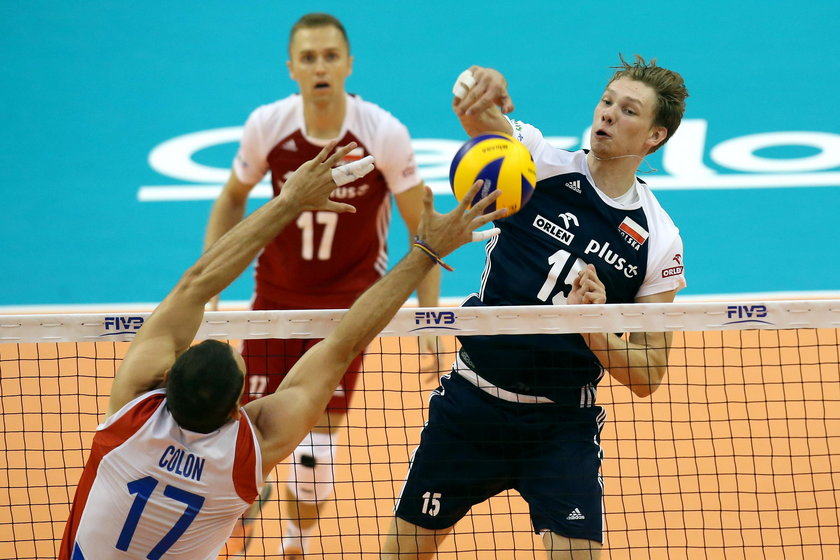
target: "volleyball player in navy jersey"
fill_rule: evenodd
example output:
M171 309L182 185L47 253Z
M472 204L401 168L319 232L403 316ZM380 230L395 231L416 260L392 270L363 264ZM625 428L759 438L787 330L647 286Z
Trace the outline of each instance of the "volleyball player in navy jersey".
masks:
M505 490L515 488L529 504L534 532L540 534L551 558L599 558L603 540L600 432L607 414L596 402L597 385L606 371L641 397L649 396L664 380L671 337L669 333L631 333L628 338L602 333L554 335L464 336L453 369L430 399L429 417L395 508L396 516L383 547L384 558L428 558L469 508ZM465 131L472 136L492 132L512 134L528 148L536 162L538 184L529 203L516 214L495 222L502 232L486 245L487 260L479 291L466 300L465 306L536 305L672 302L678 290L685 286L680 232L636 173L645 156L662 146L679 127L688 93L680 75L637 56L633 64L622 60L595 108L589 150L566 151L551 147L537 128L504 116L513 109L504 77L495 70L473 66L452 105Z

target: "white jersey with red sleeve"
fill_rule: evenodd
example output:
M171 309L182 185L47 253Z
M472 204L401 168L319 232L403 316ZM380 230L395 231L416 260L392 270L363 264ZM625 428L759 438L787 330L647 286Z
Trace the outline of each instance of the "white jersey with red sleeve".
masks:
M333 199L356 206L356 214L316 211L306 211L266 247L259 257L256 269L256 292L286 308L347 308L357 296L384 274L387 268L386 239L391 216L390 195L403 192L421 183L407 128L389 112L354 95L347 95L347 109L338 144L342 146L354 140L359 146L346 159L357 159L371 154L375 160L375 170L359 180L335 189ZM316 156L328 141L309 137L306 133L301 96L296 94L254 110L246 122L240 147L234 162L234 170L240 181L251 184L258 182L270 171L274 195L278 194L290 174L302 164Z
M258 496L263 483L261 453L254 429L244 411L238 421L230 421L213 433L203 434L182 429L173 419L166 406L166 392L162 389L149 392L133 400L99 426L93 440L90 455L78 486L59 552L59 560L84 560L169 559L209 560L217 557L238 519Z

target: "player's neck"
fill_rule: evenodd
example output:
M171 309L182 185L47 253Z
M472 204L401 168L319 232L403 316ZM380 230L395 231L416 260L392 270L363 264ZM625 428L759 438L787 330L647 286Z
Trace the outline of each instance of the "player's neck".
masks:
M616 198L626 193L635 183L635 178L641 158L633 157L615 157L611 158L599 157L590 151L587 155L587 163L596 187L611 198Z
M330 140L336 138L341 132L346 115L347 105L346 95L342 93L341 95L323 99L304 99L304 118L307 135L314 138Z

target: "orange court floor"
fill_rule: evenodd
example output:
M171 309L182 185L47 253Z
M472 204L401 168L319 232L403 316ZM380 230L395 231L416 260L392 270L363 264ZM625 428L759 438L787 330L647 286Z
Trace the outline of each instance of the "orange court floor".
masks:
M605 559L667 558L671 559L840 558L840 371L838 367L838 330L736 331L675 334L666 382L651 398L641 399L606 375L600 386L598 399L609 415L602 434L605 519ZM3 452L0 456L0 558L54 558L93 432L103 413L112 378L128 343L0 344L0 396ZM334 502L324 509L307 558L376 558L425 418L430 391L437 385L437 374L420 372L424 364L414 338L381 338L370 346L339 444ZM475 507L442 545L438 559L544 558L541 539L532 532L526 504L513 490ZM246 558L275 558L282 530L276 490L255 524L255 537ZM453 362L455 339L447 338L442 368ZM286 465L279 465L270 485L285 478Z

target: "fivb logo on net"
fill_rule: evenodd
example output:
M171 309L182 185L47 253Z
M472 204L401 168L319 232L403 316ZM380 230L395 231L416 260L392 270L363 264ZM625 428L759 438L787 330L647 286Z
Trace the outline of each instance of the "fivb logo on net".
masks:
M735 324L762 324L773 325L774 323L767 320L768 316L768 309L766 305L762 304L738 304L734 305L728 305L726 309L726 314L729 321L725 322L724 325Z
M418 311L414 313L414 323L418 326L411 331L435 329L456 330L461 330L455 325L457 318L455 311L437 311L431 310L429 311Z
M711 145L707 140L708 121L704 119L684 119L676 133L661 150L661 172L645 175L645 180L653 189L720 189L840 186L840 134L814 131L786 131L745 134ZM140 187L137 198L141 201L215 200L229 175L231 165L243 128L238 126L187 133L168 140L152 148L148 159L150 167L164 177L185 183L177 185L158 184ZM451 195L448 179L449 168L452 158L462 144L462 140L418 138L412 141L421 175L437 194ZM219 168L201 164L193 159L198 152L224 145L230 145L229 157ZM589 128L580 136L547 136L546 141L559 148L588 147ZM269 198L273 193L267 180L252 191L252 197ZM817 152L811 155L801 156L802 148ZM777 157L766 157L767 150L781 155ZM707 164L707 160L715 165L715 170Z
M144 317L140 316L106 316L104 319L104 333L100 336L107 336L133 334L137 333L144 323Z

